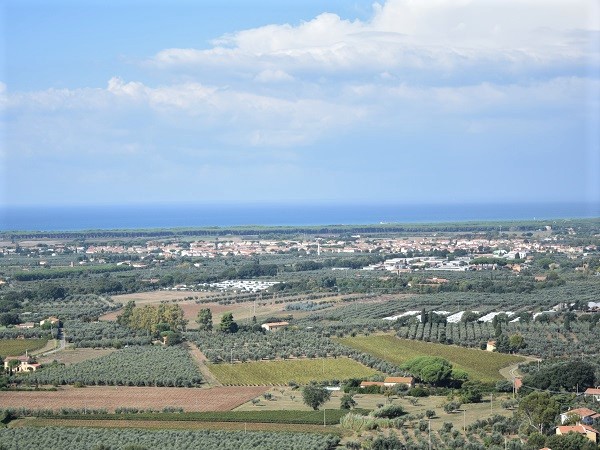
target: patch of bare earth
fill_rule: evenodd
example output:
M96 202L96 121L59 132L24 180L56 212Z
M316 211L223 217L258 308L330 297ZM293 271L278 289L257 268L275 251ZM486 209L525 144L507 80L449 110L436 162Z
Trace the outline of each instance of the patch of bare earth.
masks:
M63 408L92 409L105 409L111 412L120 407L160 410L165 407L179 407L186 411L228 411L266 392L269 387L214 387L209 389L187 388L149 387L131 387L118 386L112 387L60 388L56 391L0 391L0 403L4 408L57 409Z
M187 342L187 345L190 351L190 354L196 363L202 375L204 381L210 386L222 386L220 382L213 375L208 368L206 364L207 358L195 344L191 342Z
M71 348L67 348L59 352L43 357L38 358L39 362L43 364L49 364L55 361L62 364L69 365L92 359L98 358L109 354L117 350L112 348L108 349L76 348L76 349Z
M194 297L203 298L212 294L208 292L184 291L173 291L160 290L156 291L142 292L111 296L112 300L116 303L126 304L127 302L132 300L136 302L136 305L153 304L157 304L163 301L175 301L179 300L184 301L186 297Z

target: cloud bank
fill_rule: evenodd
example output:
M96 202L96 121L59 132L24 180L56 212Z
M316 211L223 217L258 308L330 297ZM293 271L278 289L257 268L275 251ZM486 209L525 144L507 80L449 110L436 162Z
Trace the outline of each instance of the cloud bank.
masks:
M474 179L501 178L515 169L514 158L521 159L522 181L531 192L549 173L559 177L565 158L572 173L585 166L586 176L570 175L574 183L564 196L600 199L600 169L589 169L598 146L596 136L600 93L600 8L595 0L491 0L391 0L374 6L369 20L347 20L327 11L301 24L275 24L233 32L213 40L207 48L166 48L147 58L135 55L143 79L124 79L118 72L108 75L104 86L16 92L0 83L0 100L6 129L5 154L16 178L28 166L42 182L56 187L47 191L52 197L68 190L56 171L67 165L90 187L82 190L96 200L103 196L93 193L105 179L129 190L131 200L150 190L157 199L171 198L183 190L185 199L211 198L236 199L317 198L324 193L337 200L349 195L394 200L411 197L405 188L381 184L382 174L391 178L406 161L414 171L402 171L409 182L418 183L424 172L438 174L466 168ZM465 179L443 190L446 198L485 199L469 187L472 180ZM498 188L491 193L497 198L518 198L523 191L522 185ZM26 189L12 192L15 202L25 202L35 193ZM424 189L423 199L439 198L440 190ZM354 181L360 176L373 191L363 192ZM243 171L253 182L234 181ZM282 186L276 194L266 180ZM233 187L223 183L232 179Z

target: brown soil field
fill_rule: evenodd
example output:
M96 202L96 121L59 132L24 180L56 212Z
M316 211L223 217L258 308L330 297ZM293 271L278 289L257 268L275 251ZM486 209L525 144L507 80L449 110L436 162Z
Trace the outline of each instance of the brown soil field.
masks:
M216 387L208 389L155 387L119 387L97 387L75 388L70 387L60 388L56 391L0 391L0 404L5 408L17 408L21 407L35 409L85 408L96 409L104 408L111 412L120 407L124 407L161 410L166 406L183 408L184 411L228 411L266 392L269 387Z
M49 364L56 360L58 362L67 365L73 364L107 355L117 350L115 349L103 349L81 348L67 348L63 350L44 357L38 358L40 363L45 364Z
M218 325L223 314L231 312L236 320L250 319L255 314L258 320L272 316L291 315L295 318L300 318L310 314L310 311L285 311L285 303L275 303L271 297L256 302L256 310L253 301L223 305L216 302L198 303L194 300L184 300L186 296L203 297L215 295L215 292L191 292L152 291L112 296L113 301L123 304L131 300L135 301L136 305L157 304L163 301L177 301L184 311L184 316L188 321L189 329L196 329L195 320L200 309L208 308L212 311L214 325ZM377 303L389 300L394 298L398 299L411 298L410 294L403 295L384 295L356 301L358 303ZM328 301L336 302L331 309L349 305L341 300L348 296L332 296L316 300L319 302ZM114 321L121 311L114 311L100 317L100 320ZM305 301L303 294L295 298L288 298L286 302ZM236 297L232 293L232 298Z
M207 292L181 291L171 291L159 290L157 291L140 292L136 293L111 296L112 300L117 303L125 304L131 300L135 301L136 305L157 304L164 300L168 301L179 300L183 301L187 297L197 297L202 298L212 294L213 293Z

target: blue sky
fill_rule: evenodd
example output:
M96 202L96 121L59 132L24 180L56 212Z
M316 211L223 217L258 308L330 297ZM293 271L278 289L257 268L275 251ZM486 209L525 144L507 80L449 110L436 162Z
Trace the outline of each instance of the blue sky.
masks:
M596 0L439 0L340 1L47 1L7 0L1 6L0 101L3 109L0 148L0 205L67 205L74 204L294 202L409 203L600 202L600 8Z

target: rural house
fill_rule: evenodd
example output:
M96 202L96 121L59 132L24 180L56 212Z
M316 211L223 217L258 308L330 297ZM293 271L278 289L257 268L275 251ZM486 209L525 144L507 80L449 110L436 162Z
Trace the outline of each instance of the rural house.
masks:
M492 352L496 350L496 342L495 340L491 340L487 342L486 347L486 351Z
M37 370L42 365L38 363L34 363L32 359L26 355L25 356L11 357L6 357L4 361L4 369L7 370L11 367L11 361L19 361L19 365L13 366L13 371L18 372L28 372Z
M360 385L360 388L364 388L372 386L375 386L384 387L384 382L365 381L362 381Z
M560 426L556 428L556 435L565 435L571 432L573 432L585 435L589 440L595 443L597 442L598 435L598 431L591 427L586 425L577 425L573 426Z
M585 397L590 396L592 396L595 401L600 401L600 388L588 388L584 393L584 395Z
M57 326L60 324L60 320L57 318L53 316L51 316L47 318L40 321L40 326L45 326L43 325L49 324L53 326Z
M576 418L579 424L591 425L595 419L600 418L600 414L595 411L584 407L570 410L560 414L561 425L567 421L572 418Z
M270 323L265 323L260 326L267 331L274 331L278 329L283 328L289 325L289 323L287 322L274 322Z
M409 388L415 387L414 386L414 378L412 377L388 377L384 379L384 386L389 387L395 386L399 384L404 384Z

